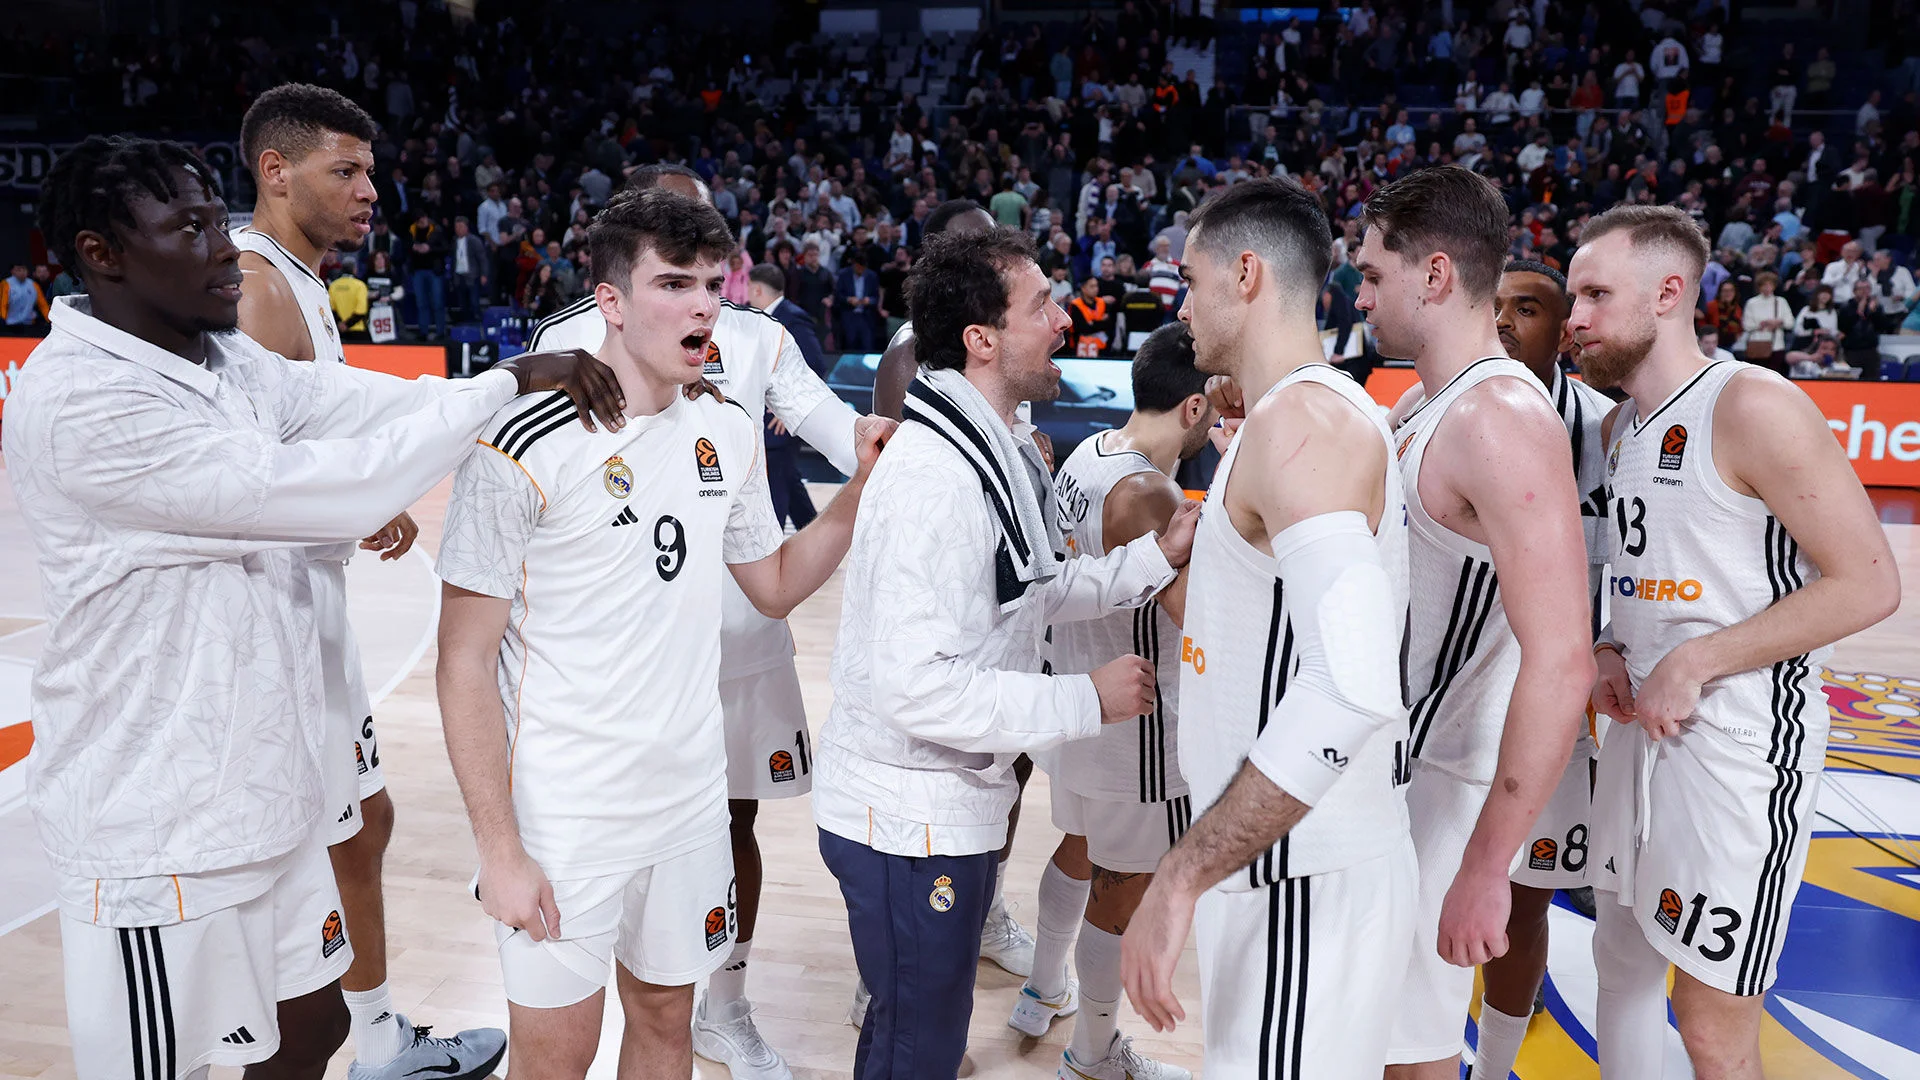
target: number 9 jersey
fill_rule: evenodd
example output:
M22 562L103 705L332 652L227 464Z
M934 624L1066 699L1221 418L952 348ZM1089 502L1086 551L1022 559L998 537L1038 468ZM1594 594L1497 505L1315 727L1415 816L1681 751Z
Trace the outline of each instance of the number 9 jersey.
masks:
M736 404L678 397L658 415L631 417L622 432L587 431L564 393L522 396L500 412L456 474L437 566L443 581L466 590L513 601L498 666L514 810L524 847L552 880L589 877L651 866L727 835L726 759L718 687L724 564L754 562L774 553L783 539L768 497L759 424Z

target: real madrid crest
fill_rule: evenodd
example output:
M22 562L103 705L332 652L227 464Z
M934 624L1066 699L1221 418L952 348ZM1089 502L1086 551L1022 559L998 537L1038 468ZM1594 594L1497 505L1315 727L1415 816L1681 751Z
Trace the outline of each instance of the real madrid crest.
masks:
M951 910L956 902L956 895L951 883L950 877L943 875L935 878L934 887L929 896L929 904L937 912L946 912Z
M618 455L608 459L605 465L604 480L607 491L616 498L624 500L629 497L633 486L634 478L631 470Z

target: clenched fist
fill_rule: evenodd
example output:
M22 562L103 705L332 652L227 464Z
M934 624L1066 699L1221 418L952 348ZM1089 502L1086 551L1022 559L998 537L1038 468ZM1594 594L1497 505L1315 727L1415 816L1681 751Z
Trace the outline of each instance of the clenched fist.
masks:
M1113 724L1147 713L1153 707L1155 692L1155 675L1153 665L1138 655L1126 654L1096 669L1091 675L1100 703L1102 724Z

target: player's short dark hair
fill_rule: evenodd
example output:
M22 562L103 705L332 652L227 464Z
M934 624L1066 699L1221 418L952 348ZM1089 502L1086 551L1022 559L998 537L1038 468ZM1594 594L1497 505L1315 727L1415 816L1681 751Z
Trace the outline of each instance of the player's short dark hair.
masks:
M588 247L595 284L607 282L625 294L629 291L634 266L649 249L673 266L687 266L702 258L711 261L722 261L737 247L722 215L708 203L666 190L650 189L608 204L588 228Z
M944 201L930 213L924 224L923 238L929 238L944 232L955 218L973 211L987 212L980 204L964 197Z
M198 181L207 194L219 193L214 174L192 150L176 142L94 134L60 156L41 184L37 223L57 263L85 277L77 252L77 236L86 231L101 233L116 250L120 247L112 227L116 223L130 229L136 226L130 204L140 196L167 203L180 195L175 173L183 171Z
M1564 298L1568 286L1563 272L1541 261L1529 259L1516 259L1508 262L1502 273L1530 273L1545 277L1556 285Z
M260 155L267 149L275 149L293 163L307 156L327 133L338 133L371 143L377 135L377 125L371 116L357 104L335 90L306 83L288 83L269 89L258 96L245 113L241 127L241 151L249 170L257 171Z
M1136 409L1145 412L1164 413L1177 407L1194 394L1204 393L1207 375L1196 369L1192 335L1186 324L1171 321L1152 332L1137 352L1131 366L1131 377Z
M639 167L628 176L620 194L636 193L656 187L668 176L681 176L692 180L703 190L711 190L706 180L690 167L668 162L658 162Z
M1582 231L1582 247L1611 232L1626 231L1634 249L1657 248L1680 256L1687 267L1687 276L1697 285L1711 254L1711 248L1701 226L1685 211L1674 205L1620 205L1590 219Z
M1188 220L1189 243L1213 258L1234 259L1243 251L1251 251L1262 258L1282 283L1316 299L1330 268L1332 237L1329 221L1320 202L1293 179L1259 178L1235 184L1202 204Z
M1378 188L1366 201L1361 220L1364 227L1384 229L1384 249L1412 258L1423 258L1432 252L1445 252L1452 261L1468 299L1480 300L1492 297L1508 257L1510 212L1500 192L1488 179L1462 167L1450 165L1417 170Z
M749 271L749 280L783 293L786 286L785 273L780 267L771 262L764 262L754 265Z
M928 237L919 260L908 273L906 288L910 317L914 323L915 357L919 363L933 369L965 370L967 356L963 335L969 325L1004 327L1010 298L1002 273L1036 262L1033 245L1024 233L996 228L973 232L947 233Z

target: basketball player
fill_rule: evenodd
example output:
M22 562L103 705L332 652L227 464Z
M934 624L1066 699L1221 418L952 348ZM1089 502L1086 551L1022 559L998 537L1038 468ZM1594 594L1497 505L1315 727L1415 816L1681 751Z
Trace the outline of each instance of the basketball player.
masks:
M1472 1077L1506 1079L1513 1068L1540 990L1548 961L1548 910L1555 890L1584 888L1589 868L1592 765L1597 750L1591 734L1582 723L1571 760L1511 874L1512 908L1507 927L1509 952L1482 965L1483 991ZM1509 358L1522 362L1546 389L1569 434L1588 556L1589 590L1593 623L1597 630L1601 609L1600 587L1608 554L1609 524L1605 509L1605 453L1600 426L1614 402L1585 382L1567 377L1560 369L1559 357L1571 348L1565 324L1570 302L1561 272L1543 263L1525 260L1508 263L1494 298L1496 330Z
M1631 395L1607 421L1608 496L1616 533L1609 584L1612 623L1600 646L1594 708L1618 721L1602 743L1595 794L1592 857L1598 916L1593 950L1599 982L1597 1033L1601 1071L1609 1080L1660 1075L1667 977L1672 965L1672 1007L1695 1075L1703 1080L1760 1080L1760 1019L1805 863L1829 720L1818 668L1833 642L1884 620L1900 602L1899 575L1872 506L1821 413L1799 388L1761 367L1700 356L1690 325L1708 245L1695 224L1675 207L1634 206L1593 218L1569 267L1574 303L1569 324L1585 376Z
M727 1064L740 1080L784 1080L791 1075L782 1058L758 1035L746 993L747 968L762 888L762 857L754 831L759 800L799 797L811 791L812 750L791 635L784 621L767 618L729 577L721 582L723 623L720 697L725 720L730 823L737 887L738 936L727 962L713 977L696 1011L695 1049L704 1057ZM703 376L758 419L770 412L791 432L821 452L836 469L851 475L858 466L854 446L855 412L827 388L778 319L750 307L723 301L712 328ZM607 322L597 299L590 295L538 324L528 344L532 350L599 349L607 336ZM690 168L658 163L638 169L609 203L617 203L657 187L711 204L709 189Z
M584 1077L597 1049L610 958L626 1020L620 1076L683 1079L692 1069L693 984L727 962L737 921L726 807L726 760L718 684L723 566L760 609L779 619L824 581L846 552L861 488L892 421L863 421L855 476L817 520L784 545L766 489L760 420L736 404L680 396L711 361L710 341L732 239L722 216L705 202L656 188L614 202L588 230L596 300L609 329L599 354L617 373L634 422L618 434L584 432L555 422L566 403L550 396L511 403L457 473L439 565L445 588L438 681L449 751L481 852L475 892L495 924L509 1006L513 1076Z
M1367 232L1353 265L1363 274L1355 307L1367 313L1382 355L1413 360L1422 383L1419 401L1396 411L1396 447L1409 512L1410 606L1406 660L1412 768L1407 800L1421 877L1415 947L1399 997L1389 1046L1390 1078L1455 1079L1472 992L1472 967L1506 953L1513 861L1565 773L1582 713L1578 692L1593 668L1585 551L1568 434L1539 379L1504 352L1496 327L1493 302L1506 257L1508 210L1491 182L1462 168L1444 167L1416 172L1374 192L1361 219Z
M304 546L368 535L432 487L464 455L488 418L517 393L560 388L618 428L617 384L567 357L519 357L464 383L402 380L337 364L292 364L236 332L242 275L210 171L179 144L93 136L61 155L42 186L39 224L61 264L78 272L88 293L55 302L52 331L13 383L3 441L9 474L37 549L52 629L34 678L34 761L28 798L57 881L68 1015L77 1075L85 1080L204 1078L209 1065L246 1066L249 1076L319 1080L349 1026L338 983L353 958L322 828L332 822L322 776L329 732ZM459 1076L452 1050L421 1067Z
M269 89L254 100L242 122L241 145L258 192L253 222L232 235L243 254L240 329L269 350L295 360L344 364L345 357L319 266L328 252L359 249L369 231L376 193L369 174L376 125L359 106L333 90L296 82ZM393 1007L387 982L382 865L394 824L394 806L387 792L358 648L346 610L345 568L354 544L306 549L327 706L334 741L327 772L332 813L327 838L350 937L356 942L354 964L342 978L355 1048L354 1080L400 1078L421 1062L438 1063L451 1056L466 1074L483 1075L498 1060L506 1043L499 1029L464 1030L456 1039L416 1039L413 1024ZM404 512L359 547L395 559L411 548L418 527Z
M1053 820L1066 834L1040 880L1036 967L1017 999L1008 1025L1033 1037L1043 1036L1054 1017L1079 1014L1058 1075L1066 1080L1188 1080L1189 1072L1144 1058L1117 1029L1115 1017L1121 993L1120 940L1157 864L1191 819L1190 803L1176 757L1180 627L1186 580L1184 573L1143 608L1051 627L1052 669L1060 674L1089 672L1125 654L1141 655L1156 665L1153 710L1055 750L1051 763ZM1132 361L1135 409L1123 427L1083 440L1062 466L1054 484L1071 530L1068 542L1073 554L1098 557L1152 531L1163 533L1186 498L1172 478L1180 463L1199 454L1217 417L1203 392L1207 376L1195 369L1191 335L1183 324L1171 322L1150 335ZM1078 981L1067 975L1067 950L1072 947Z
M1005 868L1012 853L1026 785L1034 768L1031 758L1022 753L1014 762L1014 775L1019 793L1010 812L1006 841L998 859L993 897L989 906L981 944L981 956L1010 973L1026 977L1033 973L1037 940L1010 913L1004 899ZM874 410L877 415L901 419L907 389L919 371L912 320L908 320L896 332L885 350L876 372L874 390ZM940 203L926 218L922 242L945 233L971 233L997 228L994 217L971 199L957 198ZM1036 428L1031 434L1049 469L1054 463L1050 438ZM863 984L857 988L850 1018L856 1027L866 1012L866 992ZM1030 403L1020 403L1018 417L1022 422L1030 421Z
M1382 413L1351 377L1326 364L1313 310L1333 250L1328 222L1315 198L1289 179L1237 183L1203 205L1191 220L1182 274L1189 288L1179 316L1191 325L1198 369L1232 376L1251 404L1215 474L1196 536L1180 645L1180 763L1196 805L1208 806L1162 860L1123 940L1123 977L1132 1002L1158 1031L1186 1017L1171 981L1190 926L1198 924L1206 1075L1321 1080L1378 1080L1396 987L1412 944L1416 871L1402 794L1404 718L1396 677L1406 599L1403 500Z

